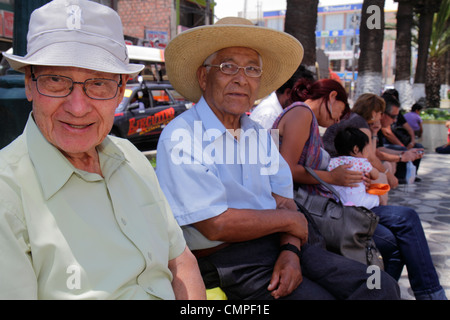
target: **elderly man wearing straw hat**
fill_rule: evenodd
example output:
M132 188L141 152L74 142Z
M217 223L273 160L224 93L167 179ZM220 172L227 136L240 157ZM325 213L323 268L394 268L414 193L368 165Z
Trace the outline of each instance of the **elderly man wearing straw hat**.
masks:
M276 144L267 131L251 120L245 113L252 107L255 100L264 97L284 83L296 70L303 56L303 48L296 39L285 33L253 25L246 19L229 17L219 20L215 25L198 27L182 33L170 42L165 52L167 73L174 87L189 100L197 102L195 106L172 121L164 130L158 144L157 157L157 175L178 223L182 226L187 244L197 258L207 288L221 287L229 299L398 299L399 290L394 280L380 270L376 278L381 289L369 290L366 282L369 276L366 266L326 251L308 240L308 225L304 216L298 212L293 199L292 176L288 165L279 154Z
M205 298L205 290L195 258L187 247L180 228L176 222L158 184L155 173L144 156L127 141L106 136L112 127L115 109L123 97L125 84L130 76L136 76L144 66L129 64L120 18L112 9L88 0L55 0L36 10L31 15L28 37L28 54L24 57L4 54L14 69L25 73L25 87L27 98L34 104L23 134L0 152L0 299L144 299Z

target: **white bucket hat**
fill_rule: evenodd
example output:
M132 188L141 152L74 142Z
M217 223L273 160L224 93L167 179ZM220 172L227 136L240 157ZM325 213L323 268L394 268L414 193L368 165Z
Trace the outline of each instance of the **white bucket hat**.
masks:
M215 52L228 47L248 47L258 52L262 59L262 73L260 87L257 98L263 98L281 86L289 79L299 66L303 57L303 47L297 39L286 33L264 27L255 26L250 20L237 17L227 17L217 21L214 25L200 26L181 33L170 42L165 50L166 69L169 80L175 89L189 100L195 102L199 100L202 94L196 75L197 70L208 56Z
M4 53L3 54L13 69L23 72L25 67L29 65L60 66L75 67L117 74L128 74L134 78L144 67L143 65L129 63L128 53L124 40L121 20L117 13L110 8L92 1L82 0L55 0L33 11L30 18L29 29L27 36L27 53L25 57Z

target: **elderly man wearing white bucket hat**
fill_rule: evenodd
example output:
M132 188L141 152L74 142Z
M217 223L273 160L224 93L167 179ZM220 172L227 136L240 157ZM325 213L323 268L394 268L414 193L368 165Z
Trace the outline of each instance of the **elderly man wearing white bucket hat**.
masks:
M159 186L154 172L146 158L127 141L107 136L113 123L115 109L121 101L128 78L137 75L144 66L129 63L119 16L111 8L86 0L55 0L36 10L31 15L28 36L28 54L24 57L4 53L12 68L25 73L25 87L27 98L34 104L23 134L0 152L0 299L144 299L205 298L205 291L195 258L187 247L181 231Z
M256 99L264 97L283 84L299 66L303 55L303 48L297 40L286 33L255 26L246 19L229 17L219 20L215 25L198 27L184 32L171 41L165 51L167 74L175 89L191 101L197 102L196 106L173 120L164 130L159 140L157 154L157 175L178 223L182 226L188 245L197 258L207 288L221 287L229 299L397 299L399 295L398 287L394 280L380 270L378 278L381 290L370 290L367 286L367 266L326 251L319 246L308 242L308 225L304 216L298 212L294 202L292 176L288 165L279 154L277 147L267 131L254 122L246 115Z

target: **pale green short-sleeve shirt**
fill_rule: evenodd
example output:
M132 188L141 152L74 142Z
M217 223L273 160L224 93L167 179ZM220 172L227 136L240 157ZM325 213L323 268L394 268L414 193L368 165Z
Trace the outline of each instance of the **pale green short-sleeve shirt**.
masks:
M168 261L178 256L184 251L186 244L181 231L159 186L156 176L147 159L127 140L107 137L97 149L99 154L103 176L78 170L54 147L44 138L30 116L23 134L0 152L0 299L174 299L174 293L171 285L172 275L168 267Z

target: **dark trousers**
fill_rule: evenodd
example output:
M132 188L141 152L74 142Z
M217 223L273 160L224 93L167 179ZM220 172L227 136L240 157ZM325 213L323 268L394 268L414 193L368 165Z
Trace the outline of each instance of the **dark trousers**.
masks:
M366 282L372 273L367 273L367 266L357 262L327 251L319 246L307 244L302 247L301 265L303 277L303 282L288 296L283 299L296 300L324 300L347 299L377 300L386 299L400 299L400 292L396 281L383 271L380 272L380 289L369 289ZM230 300L239 299L266 300L273 299L267 289L272 275L274 265L279 253L279 241L277 235L271 235L260 239L233 244L209 256L198 259L200 269L207 288L220 286Z

